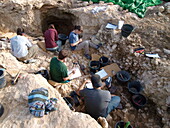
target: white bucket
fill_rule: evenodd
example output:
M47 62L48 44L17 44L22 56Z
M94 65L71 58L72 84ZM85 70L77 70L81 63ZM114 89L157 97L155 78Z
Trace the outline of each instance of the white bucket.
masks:
M124 23L124 21L119 21L118 24L118 29L121 29Z

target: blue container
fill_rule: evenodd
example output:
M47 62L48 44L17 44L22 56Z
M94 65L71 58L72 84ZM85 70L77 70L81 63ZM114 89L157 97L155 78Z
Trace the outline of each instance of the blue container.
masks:
M6 86L6 81L4 73L4 69L0 69L0 88L2 88Z
M68 38L68 36L64 34L58 34L58 39L62 41L62 45L65 45L66 41Z

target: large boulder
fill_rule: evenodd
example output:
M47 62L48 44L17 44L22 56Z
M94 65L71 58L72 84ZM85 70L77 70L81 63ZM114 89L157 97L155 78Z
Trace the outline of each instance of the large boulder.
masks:
M16 85L12 86L8 86L0 90L0 99L1 103L4 107L5 110L3 115L1 116L0 121L0 127L3 128L8 128L12 127L23 128L91 128L93 125L93 128L101 128L101 126L92 118L88 115L83 113L75 112L71 111L59 93L50 85L48 83L41 75L23 74ZM34 89L39 88L43 87L48 89L49 93L49 98L50 98L54 97L58 99L57 106L57 110L47 115L45 115L41 118L36 118L32 115L29 113L28 104L28 94Z

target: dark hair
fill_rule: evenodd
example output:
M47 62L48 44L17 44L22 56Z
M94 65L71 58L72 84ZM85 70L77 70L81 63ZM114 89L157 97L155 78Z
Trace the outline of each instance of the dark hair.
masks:
M68 56L68 51L64 50L61 50L59 53L58 57L61 61L62 60Z
M74 30L76 30L83 31L81 26L79 25L75 25Z
M24 33L24 29L22 28L17 28L17 35L22 35Z
M54 24L50 24L48 27L50 30L50 28L55 29L55 28Z

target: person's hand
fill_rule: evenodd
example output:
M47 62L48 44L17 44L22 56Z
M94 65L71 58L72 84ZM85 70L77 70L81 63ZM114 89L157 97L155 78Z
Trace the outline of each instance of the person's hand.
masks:
M88 79L84 81L87 83L91 83L91 80Z
M72 72L72 74L75 74L76 70L74 69Z
M82 38L80 38L79 40L80 44L82 42Z

